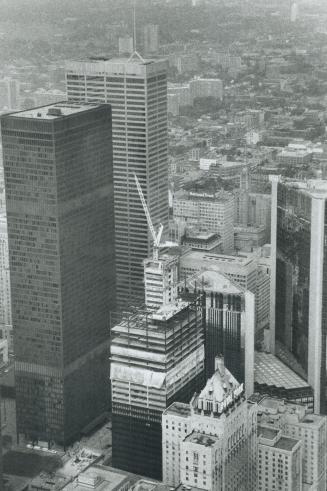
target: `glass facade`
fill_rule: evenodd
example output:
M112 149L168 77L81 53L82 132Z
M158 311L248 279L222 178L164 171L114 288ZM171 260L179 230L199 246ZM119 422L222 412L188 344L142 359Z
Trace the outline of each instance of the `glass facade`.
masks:
M1 121L7 206L16 378L18 433L28 439L54 441L65 445L78 436L83 428L109 408L108 374L109 312L115 308L114 218L113 205L113 178L111 132L111 111L109 106L87 106L56 104L58 117L41 113L48 108L40 108L40 113L6 115Z
M206 295L210 297L206 301L207 306L206 311L206 338L205 342L206 348L206 372L207 378L211 377L215 371L215 360L216 356L224 355L224 363L239 383L245 383L245 361L244 342L242 342L241 319L242 311L244 311L244 299L239 295L231 294L215 293L211 292Z
M311 196L296 188L280 183L278 187L277 202L277 253L276 276L276 341L283 344L307 373L308 359L309 294L310 270L311 218Z

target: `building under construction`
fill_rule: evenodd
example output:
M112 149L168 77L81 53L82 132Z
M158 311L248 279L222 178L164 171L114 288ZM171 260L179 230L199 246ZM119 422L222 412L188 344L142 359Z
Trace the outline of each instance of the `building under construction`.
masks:
M124 470L158 479L162 479L162 437L161 420L163 411L175 401L188 402L195 392L200 390L204 383L204 330L201 305L202 301L201 294L188 299L178 298L169 303L165 303L158 308L147 308L123 315L119 323L111 328L111 365L113 440L113 465Z

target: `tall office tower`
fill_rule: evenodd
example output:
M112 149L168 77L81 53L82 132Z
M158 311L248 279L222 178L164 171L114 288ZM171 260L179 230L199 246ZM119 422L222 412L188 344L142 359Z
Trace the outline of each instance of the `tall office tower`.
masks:
M67 83L67 93L69 100L110 103L112 107L115 209L116 264L117 278L116 286L118 306L122 309L137 300L144 301L143 262L150 254L151 239L134 179L135 172L142 187L152 220L155 227L161 222L168 234L168 182L167 131L167 63L163 60L144 60L135 54L131 59L116 59L108 61L72 62L68 64L66 77Z
M157 25L149 24L144 26L143 35L143 44L144 52L147 54L152 54L157 52L159 48L159 26Z
M285 351L289 354L282 360L291 366L300 365L314 391L314 413L326 414L326 350L327 316L327 232L325 225L327 221L326 205L327 195L327 180L294 181L271 176L272 186L272 212L271 247L272 261L271 284L271 352L278 354Z
M202 250L194 250L183 253L180 258L180 276L183 280L192 274L199 273L204 270L216 271L225 275L242 288L248 290L256 295L255 301L256 305L255 328L255 339L262 337L264 328L269 324L270 290L270 261L268 258L269 268L263 264L266 258L262 258L256 253L244 253L236 255L225 255Z
M10 352L13 352L13 334L12 323L11 300L10 278L9 259L8 243L7 220L5 215L0 216L0 331L2 339L7 339L8 343L8 348Z
M217 359L216 371L203 390L194 396L189 404L174 403L163 413L162 422L163 479L166 485L177 486L181 483L187 489L193 488L201 490L216 491L252 491L256 490L257 438L257 405L253 403L248 403L244 397L243 384L239 384L232 375L225 367L221 359Z
M233 195L224 191L213 194L206 193L188 192L181 190L176 193L174 198L173 207L174 219L185 222L185 224L193 226L204 227L212 232L216 232L221 236L222 242L223 252L227 253L233 251L234 247L234 232L233 225L235 200Z
M204 382L204 340L203 323L200 306L201 296L189 302L179 299L156 310L138 311L125 317L121 322L112 328L111 359L112 403L112 428L113 466L153 478L162 479L161 420L163 411L174 401L189 401L195 391L200 389Z
M205 344L206 378L211 377L215 371L215 360L218 355L223 355L225 365L239 383L244 383L246 397L252 395L254 391L254 354L255 308L255 295L249 291L243 289L224 275L215 271L203 271L186 282L187 288L192 291L199 289L204 292L205 300L203 304L205 323Z
M6 191L15 357L17 419L18 436L34 441L41 440L66 445L78 437L83 429L102 416L108 410L110 393L108 389L109 313L114 307L115 278L114 259L114 229L111 128L111 111L108 105L83 105L66 103L48 106L2 116L1 123Z
M297 491L302 491L302 473L301 450L301 441L287 436L284 436L281 431L267 426L258 426L258 491L292 490Z
M258 404L258 423L264 426L282 431L283 435L302 442L302 479L303 489L310 489L320 491L326 490L326 438L327 420L326 416L311 414L306 405L289 403L283 400L269 397L256 395L254 398ZM288 489L301 489L301 487L285 488ZM287 471L290 475L290 466Z

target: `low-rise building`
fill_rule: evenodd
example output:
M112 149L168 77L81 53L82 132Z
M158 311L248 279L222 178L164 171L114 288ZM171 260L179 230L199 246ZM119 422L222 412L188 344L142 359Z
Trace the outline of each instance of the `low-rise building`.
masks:
M255 351L254 362L254 388L255 392L280 398L296 404L304 404L312 413L313 409L313 390L306 380L299 375L285 364L281 360L271 353Z

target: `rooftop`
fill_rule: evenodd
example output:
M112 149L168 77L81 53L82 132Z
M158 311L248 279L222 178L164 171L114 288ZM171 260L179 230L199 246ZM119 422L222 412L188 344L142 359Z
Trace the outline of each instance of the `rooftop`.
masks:
M244 290L233 282L225 275L217 271L206 270L201 272L197 276L193 277L187 281L187 286L193 288L201 286L205 291L210 291L222 293L235 294L240 294L244 293Z
M259 425L257 431L258 429L258 436L268 440L274 440L277 436L280 430Z
M125 474L101 465L94 465L83 472L72 482L66 485L63 491L84 491L91 488L97 491L114 491L119 490L124 483L129 483L130 479Z
M254 254L244 255L240 254L236 255L227 255L216 253L211 253L207 251L191 250L181 256L181 266L184 267L188 263L192 268L197 270L206 269L211 270L216 268L220 271L224 271L224 267L229 271L233 270L240 274L244 273L241 269L256 268L256 257Z
M171 487L167 486L160 482L153 481L146 479L140 479L135 483L133 487L129 488L130 491L168 491L172 488Z
M182 189L175 193L175 197L176 201L181 200L181 201L185 200L190 201L207 201L219 203L227 202L235 199L232 194L225 191L220 191L213 193L202 192L190 191L186 191Z
M102 105L96 104L79 104L68 102L61 103L57 103L26 110L14 113L8 114L8 116L18 118L36 119L45 120L55 120L61 118L88 111L92 108L100 107Z
M189 404L175 402L169 406L164 412L164 414L170 415L169 414L175 415L186 418L190 416L191 412Z
M327 199L327 180L321 179L316 179L300 180L283 178L276 176L271 176L271 179L275 180L277 178L278 181L289 187L297 189L300 191L313 197L322 198Z
M100 58L78 61L72 61L66 62L66 69L68 74L77 72L80 73L91 73L117 75L124 74L134 76L143 76L145 72L150 73L167 69L167 59L147 58L143 58L136 53L130 57L119 57L110 59Z
M254 368L255 372L255 382L262 385L273 386L289 389L308 387L310 387L308 383L298 375L290 368L284 364L281 360L271 353L259 352L255 351L255 364Z
M300 441L286 436L282 436L274 445L274 447L279 449L284 450L291 451L299 442Z
M216 357L215 363L216 365L216 370L212 377L207 382L205 386L198 396L197 394L192 401L193 408L198 411L208 411L213 414L219 415L229 408L230 406L234 405L235 400L239 399L242 395L244 390L243 384L239 384L238 382L227 368L225 368L223 358Z
M306 406L302 404L298 404L286 401L285 400L267 396L255 396L250 398L250 399L258 403L258 416L261 421L274 422L284 418L289 424L304 425L310 428L318 428L325 422L324 416L308 413L308 410Z
M210 436L202 433L196 432L192 433L186 437L184 441L197 444L202 445L206 447L210 447L214 445L218 440L218 437L214 436Z
M196 231L188 230L186 236L185 234L184 240L195 240L206 241L215 239L219 239L220 241L220 236L216 233L212 232Z

